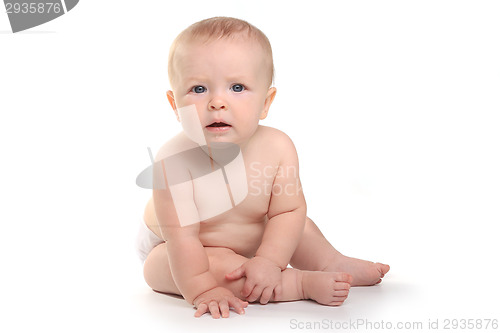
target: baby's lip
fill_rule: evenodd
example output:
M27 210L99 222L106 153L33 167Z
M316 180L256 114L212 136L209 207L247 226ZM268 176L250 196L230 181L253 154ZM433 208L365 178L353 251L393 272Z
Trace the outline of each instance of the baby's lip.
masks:
M223 121L215 121L205 127L228 127L228 126L230 127L231 125Z

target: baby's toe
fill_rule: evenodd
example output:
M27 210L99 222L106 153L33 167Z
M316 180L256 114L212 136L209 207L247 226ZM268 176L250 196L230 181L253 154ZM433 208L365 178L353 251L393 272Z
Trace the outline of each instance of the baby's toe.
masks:
M335 296L333 297L332 297L331 301L334 302L343 302L348 298L345 296L339 297Z
M333 292L333 296L338 297L347 297L349 293L349 290L336 290Z
M342 290L349 291L349 290L351 287L352 286L348 283L344 282L335 282L333 286L333 289L337 291Z
M342 282L350 284L353 282L353 278L350 274L343 272L338 272L340 273L336 273L335 280L338 282Z

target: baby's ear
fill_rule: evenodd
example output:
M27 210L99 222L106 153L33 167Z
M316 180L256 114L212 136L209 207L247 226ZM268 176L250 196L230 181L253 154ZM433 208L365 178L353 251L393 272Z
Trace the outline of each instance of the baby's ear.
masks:
M171 106L175 113L177 120L180 121L180 120L177 109L174 97L173 91L169 90L168 90L166 94L169 102Z
M261 120L265 119L266 118L270 107L276 95L277 90L276 89L275 87L271 87L268 91L266 97L264 107L259 118Z

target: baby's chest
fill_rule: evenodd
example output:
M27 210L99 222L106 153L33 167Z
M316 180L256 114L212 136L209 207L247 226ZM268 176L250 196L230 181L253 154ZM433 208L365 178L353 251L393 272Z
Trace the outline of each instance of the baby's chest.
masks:
M200 220L203 221L226 212L233 214L263 216L268 211L269 203L277 167L272 166L257 162L246 163L242 158L236 158L232 162L209 173L201 177L193 179L193 189L194 199L200 216Z

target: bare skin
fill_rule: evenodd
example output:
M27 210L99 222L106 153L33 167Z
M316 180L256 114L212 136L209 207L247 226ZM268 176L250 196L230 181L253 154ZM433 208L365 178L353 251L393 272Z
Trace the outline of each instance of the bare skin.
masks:
M337 272L344 272L348 273L353 277L352 286L370 286L380 283L385 275L390 269L389 265L382 264L350 257L343 255L332 246L324 236L316 225L311 219L307 218L303 234L300 242L291 260L290 264L296 268L316 271Z
M344 302L348 295L352 278L348 273L341 273L304 271L287 267L282 273L282 295L278 298L272 298L272 301L293 301L307 299L312 299L323 305L336 306L340 305ZM216 278L219 286L233 292L225 297L224 301L220 302L220 312L216 309L210 310L213 318L228 317L230 307L239 314L243 314L248 303L241 294L246 278L242 278L235 280L227 279L228 272L235 270L249 259L242 256L227 248L221 247L205 247L206 252L209 259L211 272ZM161 244L154 248L146 260L144 268L146 281L154 290L165 293L181 295L173 279L169 266L166 244ZM198 308L194 316L199 317L209 309L210 303L200 306L204 300L200 299L193 304ZM265 300L260 301L265 304Z
M228 317L230 307L240 315L249 302L290 301L304 299L312 299L323 305L338 306L344 302L352 285L370 285L378 283L390 267L347 257L334 249L311 220L306 217L306 205L299 178L297 153L291 140L281 131L258 124L267 114L276 94L275 87L269 88L268 56L259 43L243 36L229 39L218 39L207 43L194 41L180 46L173 61L176 70L172 91L167 92L168 99L185 130L166 143L156 157L156 162L202 144L231 143L239 146L245 171L247 194L241 202L231 208L214 213L214 207L224 200L226 195L214 193L221 188L202 176L183 183L172 182L164 175L165 189L153 189L153 200L148 203L144 217L147 226L166 242L155 247L147 257L144 267L145 281L156 291L181 295L197 308L196 317L208 312L215 318ZM197 120L193 122L184 112L188 106L194 106ZM183 175L192 175L190 161L182 159ZM218 162L209 153L212 166ZM182 186L182 190L174 190L174 186ZM215 129L213 124L224 124Z
M249 142L243 151L249 178L253 186L249 188L250 194L245 201L233 209L200 224L199 239L204 247L210 263L210 270L220 286L229 290L239 299L251 302L258 301L264 304L270 301L291 301L311 298L321 304L333 306L340 305L346 300L350 286L373 285L380 282L390 266L344 256L330 244L312 220L307 218L300 240L289 263L294 269L287 268L282 273L282 293L280 297L273 295L244 295L243 290L246 278L231 279L231 274L254 256L261 242L267 220L266 212L272 193L268 188L276 176L268 164L274 154L263 149L255 149L254 145L261 146L260 140L266 140L268 135L274 137L284 135L276 129L260 126L253 140ZM145 263L144 270L146 281L155 291L181 295L171 274L165 243L153 248ZM232 296L228 296L226 300L220 304L219 313L213 304L211 310L209 304L200 307L195 303L198 308L196 317L208 311L215 318L228 316L230 307L241 314L247 303L239 302ZM156 234L161 237L152 199L146 207L144 217L147 225ZM168 142L159 153L169 154ZM184 140L181 133L174 141ZM260 192L256 190L257 184L261 185ZM267 163L255 163L255 161L267 161Z

